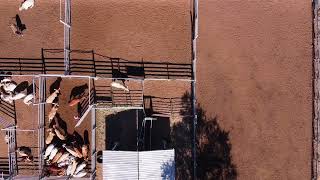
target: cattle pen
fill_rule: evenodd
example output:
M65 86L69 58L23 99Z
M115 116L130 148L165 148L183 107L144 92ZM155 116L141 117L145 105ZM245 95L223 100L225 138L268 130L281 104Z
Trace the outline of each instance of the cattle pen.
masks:
M28 85L26 89L33 97L31 105L27 105L19 101L8 102L1 100L0 105L0 119L1 133L7 140L6 144L1 144L7 147L7 153L4 157L5 163L0 166L2 178L15 179L25 179L44 178L43 172L46 162L44 155L47 147L46 138L49 129L48 116L51 106L46 100L54 90L53 85L59 81L59 89L61 85L61 94L58 100L64 103L68 98L69 92L78 86L88 85L87 98L80 101L77 109L58 111L59 118L64 119L68 125L67 133L89 131L90 151L88 165L85 169L89 173L84 178L95 179L102 174L96 172L102 168L97 165L98 152L97 147L97 113L104 111L123 111L134 110L143 114L143 122L136 122L136 149L141 150L152 150L151 130L147 135L151 135L147 143L140 144L141 139L140 135L146 133L141 130L147 126L151 129L154 117L163 118L169 118L169 125L182 121L185 117L190 122L192 131L188 132L191 137L192 147L188 150L192 151L192 176L196 178L196 136L196 125L197 121L196 110L196 41L198 34L198 5L197 0L193 2L191 17L192 21L192 54L190 63L174 63L169 60L164 62L149 61L145 59L137 60L129 60L118 57L112 57L100 54L92 50L78 50L70 48L71 12L71 5L70 0L65 0L64 4L60 1L60 21L64 28L64 48L49 49L41 48L39 58L14 57L0 58L0 64L3 72L9 74L0 74L0 78L10 78L19 85L24 83ZM34 158L32 162L24 162L17 152L17 147L26 146L31 148ZM130 92L122 91L113 88L110 84L116 81L125 82ZM68 179L68 176L51 176L46 179ZM69 112L78 113L79 117L78 121L73 121L73 114ZM168 88L177 90L171 94L165 90ZM115 149L115 143L107 145ZM63 4L65 8L63 14L62 9ZM66 104L61 107L67 108ZM143 140L147 137L143 136Z

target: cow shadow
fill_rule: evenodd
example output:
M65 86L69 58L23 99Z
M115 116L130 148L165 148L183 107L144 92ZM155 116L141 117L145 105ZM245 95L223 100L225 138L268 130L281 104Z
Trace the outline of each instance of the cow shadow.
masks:
M71 100L75 98L75 97L79 97L85 94L85 93L88 88L88 84L86 82L86 84L79 86L74 87L71 91L69 99Z
M85 130L84 133L83 137L84 141L84 144L90 144L89 135L88 130Z
M55 119L56 118L59 124L59 125L65 132L69 132L67 131L68 129L67 123L61 118L61 117L59 113L56 113Z
M22 82L16 86L17 87L13 90L17 93L19 93L23 91L28 88L29 84L28 81L24 81Z
M81 147L84 143L84 141L80 134L76 131L74 131L73 134L73 138L77 145L79 145Z
M18 27L21 32L27 29L25 24L23 24L21 19L19 15L17 13L15 17L17 27Z
M61 77L57 77L57 79L50 85L50 89L48 90L50 90L50 94L51 94L56 90L54 89L59 89L62 79Z

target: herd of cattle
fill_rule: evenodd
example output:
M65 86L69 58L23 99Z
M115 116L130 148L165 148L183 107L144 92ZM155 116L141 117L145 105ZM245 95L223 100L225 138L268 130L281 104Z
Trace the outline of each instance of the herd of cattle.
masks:
M48 121L49 127L47 130L48 134L45 140L46 145L47 145L44 156L45 161L44 176L63 176L84 177L87 173L84 168L87 166L89 158L89 142L87 138L82 138L75 130L73 134L68 134L66 127L61 120L57 117L57 113L59 106L57 99L60 94L60 86L47 97L46 102L48 104L52 104L51 110L48 115ZM88 87L86 83L85 85L76 87L73 89L82 89L78 94L71 91L70 99L68 103L69 107L75 106L88 96L86 91Z
M33 94L33 90L28 90L31 89L26 87L22 89L21 89L19 85L14 81L12 79L10 76L5 76L7 77L1 77L0 86L0 96L2 100L7 102L11 103L15 100L23 99L23 102L28 105L32 104L34 96ZM28 86L31 87L33 86Z
M51 109L48 114L47 136L45 138L46 149L43 153L43 159L45 160L45 164L42 176L58 176L81 177L87 176L88 171L84 168L88 165L89 157L89 148L88 131L84 131L83 139L75 130L72 135L67 132L67 126L60 116L57 112L59 108L60 84L58 88L51 90L52 91L46 99L46 104L51 104ZM22 83L18 84L14 81L10 75L6 76L2 76L0 83L0 95L2 100L11 103L22 98L25 104L30 105L34 97L33 91L30 92L25 89L29 88L20 88ZM79 104L84 99L88 98L88 84L74 87L71 91L70 99L67 106L71 107ZM16 150L23 162L33 162L34 159L31 147L21 146ZM123 83L113 81L110 85L115 88L121 89L128 92L129 90L127 86ZM79 120L77 115L73 119ZM26 85L32 88L32 85Z
M45 161L45 165L43 171L43 176L59 176L82 177L86 176L87 172L85 168L87 166L89 158L89 147L88 132L85 130L83 138L75 131L70 135L67 130L67 126L57 113L59 106L58 102L62 100L58 100L60 93L60 86L58 89L54 89L52 93L47 97L45 102L52 105L51 109L48 115L48 122L47 135L45 139L46 148L44 152L43 157ZM28 162L33 162L33 157L31 147L22 146L16 149L23 161ZM71 91L70 99L68 103L69 107L75 106L87 97L87 92L85 88L80 94L74 94ZM14 98L16 95L14 86L9 83L5 83L2 87L7 92L12 92ZM85 85L78 87L87 87L86 83ZM10 80L11 84L14 81Z

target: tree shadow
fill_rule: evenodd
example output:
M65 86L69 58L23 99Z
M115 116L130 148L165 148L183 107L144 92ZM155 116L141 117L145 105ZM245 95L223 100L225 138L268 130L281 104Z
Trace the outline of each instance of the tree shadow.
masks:
M231 180L237 178L236 166L232 163L231 148L231 144L229 140L229 133L221 128L217 121L217 117L212 118L205 115L205 111L201 107L199 103L197 109L197 115L198 117L196 133L196 156L197 170L196 175L198 179L226 179ZM180 113L184 116L181 122L179 122L173 125L171 131L172 144L175 149L176 173L176 179L186 179L186 177L192 178L193 174L193 158L192 154L193 142L193 116L185 116L188 114L192 114L191 99L190 94L186 93L182 98L183 102L189 105Z
M161 166L162 173L161 174L161 178L164 180L174 180L175 178L175 162L172 158L170 161L164 162Z

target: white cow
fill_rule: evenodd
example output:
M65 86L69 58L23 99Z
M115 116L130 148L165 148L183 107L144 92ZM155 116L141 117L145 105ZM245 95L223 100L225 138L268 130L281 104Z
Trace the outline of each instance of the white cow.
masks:
M33 7L34 6L34 2L36 1L33 0L24 0L24 2L22 2L19 8L19 11L26 10Z
M121 89L125 91L129 92L128 86L127 88L126 86L121 84L118 82L111 82L111 86L115 88Z
M8 91L13 92L17 85L17 83L13 81L9 81L11 82L5 82L3 85L4 90L8 92Z
M14 100L16 100L24 98L26 95L26 93L22 92L16 94L11 98Z
M54 89L54 92L51 94L49 96L46 100L46 103L52 103L55 99L60 93L60 88L58 89Z
M78 173L74 175L73 176L73 177L80 178L84 177L87 173L85 170L83 170Z
M51 144L46 148L45 152L44 157L44 159L47 159L49 156L51 152L55 147L55 145L54 144Z
M54 118L57 112L59 105L55 103L52 104L54 105L51 109L51 110L48 115L49 123L49 125Z
M82 162L82 163L78 165L74 173L75 174L77 174L85 168L87 164L85 163L87 162Z
M23 101L25 104L29 105L33 103L32 100L34 97L34 95L32 94L30 94L26 96Z

